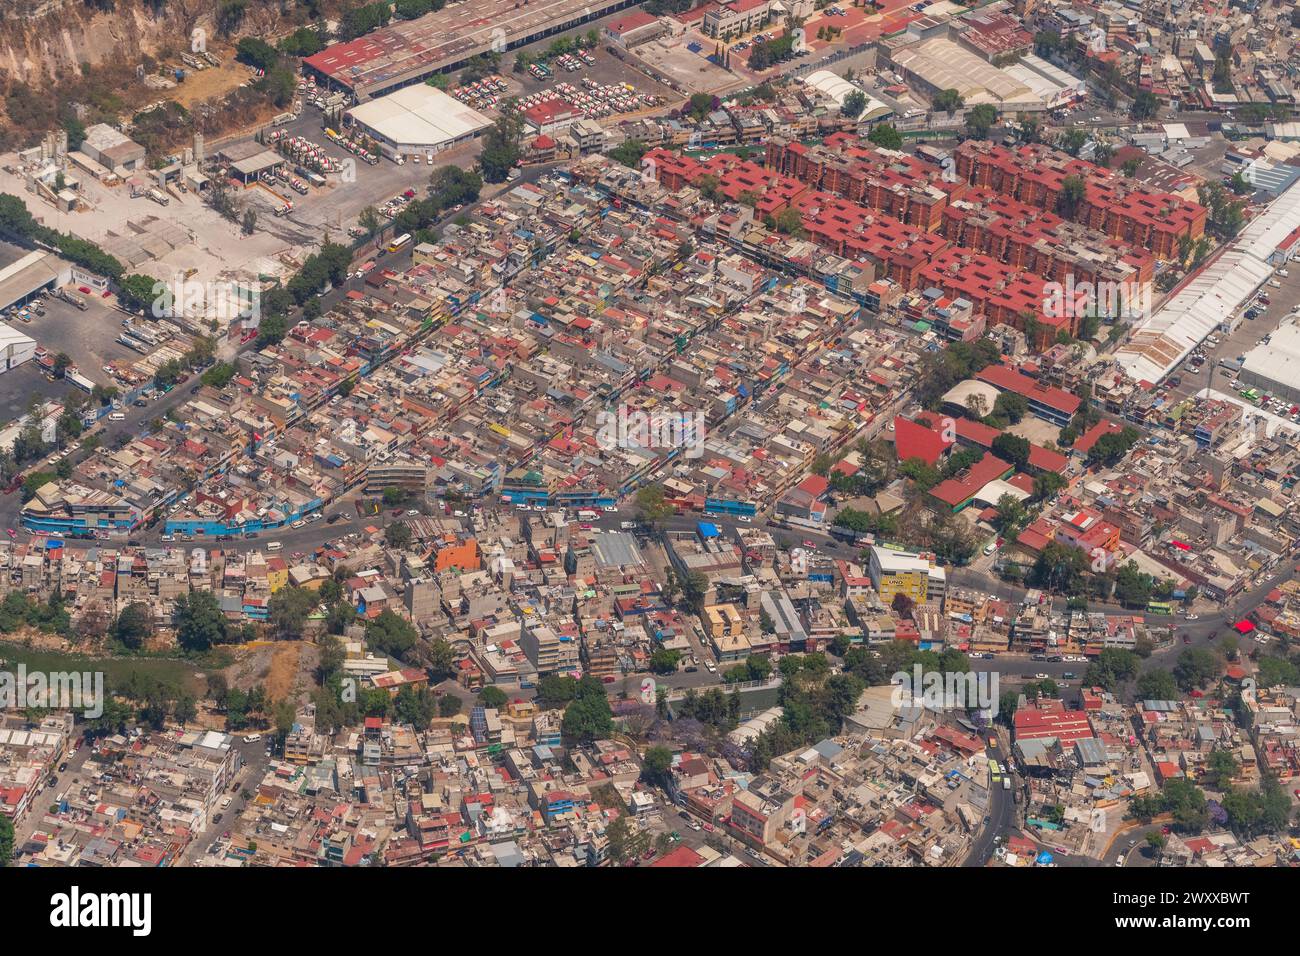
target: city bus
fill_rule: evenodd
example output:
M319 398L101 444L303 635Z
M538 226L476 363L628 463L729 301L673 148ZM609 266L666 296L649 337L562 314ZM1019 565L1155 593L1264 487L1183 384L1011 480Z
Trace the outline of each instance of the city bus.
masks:
M391 241L388 246L388 252L393 253L398 251L411 241L411 234L402 234Z
M1169 603L1165 602L1152 601L1148 603L1146 611L1151 614L1163 616L1172 616L1173 612L1173 608Z

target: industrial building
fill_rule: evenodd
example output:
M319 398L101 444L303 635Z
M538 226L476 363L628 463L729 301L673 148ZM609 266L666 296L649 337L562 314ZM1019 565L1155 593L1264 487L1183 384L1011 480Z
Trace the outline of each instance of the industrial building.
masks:
M469 20L462 5L452 5L414 20L391 24L350 42L334 44L303 61L303 70L331 88L345 90L361 103L437 74L450 72L466 64L472 57L492 52L502 53L539 39L550 37L636 4L636 0L532 0L525 6L514 0L478 0Z
M217 156L229 165L229 175L246 184L255 181L261 173L275 169L286 162L284 157L253 140L248 140L235 143L220 150Z
M867 97L864 107L857 119L861 123L875 123L891 117L893 113L891 108L854 84L829 70L817 70L803 78L803 82L834 101L842 108L847 97L857 91Z
M1293 185L1242 230L1220 255L1174 295L1158 311L1135 327L1130 338L1116 350L1116 360L1133 380L1158 383L1212 332L1228 327L1235 316L1272 275L1300 246L1300 186ZM1265 366L1256 362L1256 373L1261 373Z
M146 151L144 147L130 139L118 130L106 124L100 123L87 128L80 152L104 168L120 175L124 172L130 172L144 168Z
M1293 403L1300 402L1300 327L1293 321L1283 323L1271 334L1267 343L1255 347L1246 353L1238 376L1242 382Z
M379 143L381 152L390 158L403 154L437 152L474 138L493 124L489 118L438 89L422 84L403 88L393 93L364 103L349 110L346 115L346 124L358 127Z
M0 373L6 372L32 359L35 353L36 343L33 339L9 325L0 323Z
M0 309L6 309L12 306L25 304L43 290L51 290L72 281L72 265L50 252L42 250L28 250L0 241Z

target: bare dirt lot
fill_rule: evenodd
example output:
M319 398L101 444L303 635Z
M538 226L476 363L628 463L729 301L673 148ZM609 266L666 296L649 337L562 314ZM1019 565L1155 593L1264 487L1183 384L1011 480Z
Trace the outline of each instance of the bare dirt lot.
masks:
M223 59L222 66L196 71L186 68L186 78L172 90L167 91L168 97L188 109L213 97L219 97L250 81L251 75L249 67L234 60L232 50L217 53Z
M258 684L262 684L270 700L280 700L300 694L310 685L312 672L318 659L316 646L302 641L273 642L259 642L244 646L237 651L238 660L224 671L229 686L247 690Z

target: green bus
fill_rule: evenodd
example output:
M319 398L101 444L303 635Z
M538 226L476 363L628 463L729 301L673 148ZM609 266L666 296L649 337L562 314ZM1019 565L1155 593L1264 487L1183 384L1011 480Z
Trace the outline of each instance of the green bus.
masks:
M1151 614L1163 616L1172 616L1173 612L1172 605L1166 602L1161 602L1153 601L1148 603L1146 611Z

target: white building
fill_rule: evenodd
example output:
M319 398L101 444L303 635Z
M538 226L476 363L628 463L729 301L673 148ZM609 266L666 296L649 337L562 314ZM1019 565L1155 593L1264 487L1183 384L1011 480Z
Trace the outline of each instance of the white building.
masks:
M438 89L423 84L405 87L393 93L353 107L346 115L349 123L360 128L379 143L381 151L390 158L403 154L416 154L441 151L476 137L492 125L492 121L482 114Z
M0 374L33 359L37 343L30 337L8 325L0 323Z

